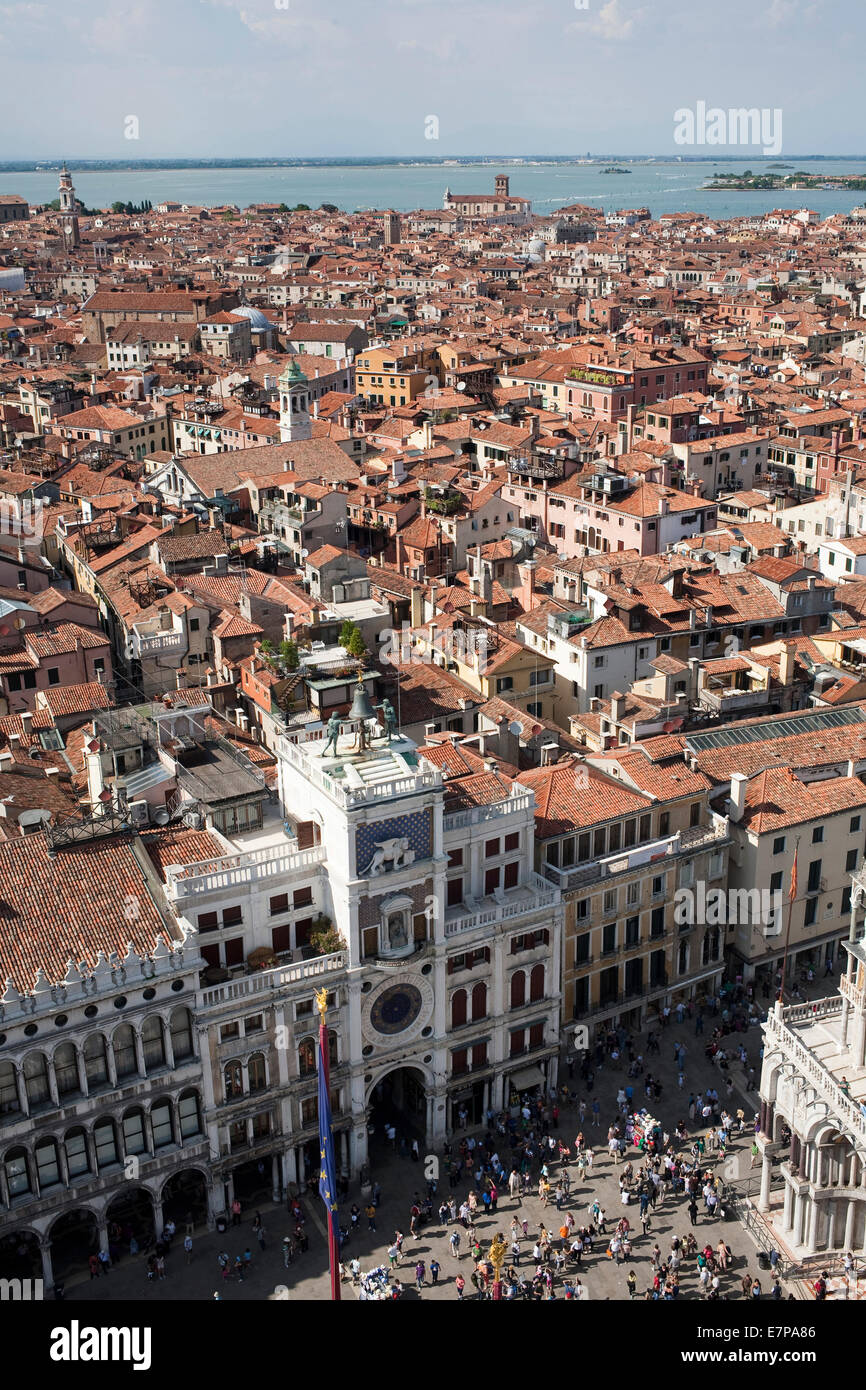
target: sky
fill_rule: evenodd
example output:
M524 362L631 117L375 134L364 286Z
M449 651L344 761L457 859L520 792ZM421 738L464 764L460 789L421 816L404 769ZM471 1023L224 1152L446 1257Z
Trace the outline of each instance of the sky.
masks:
M629 154L711 154L717 150L683 148L674 142L675 112L703 102L710 108L769 108L783 112L785 154L866 154L862 68L866 20L864 0L588 0L207 0L0 0L0 67L3 83L0 159L387 155L404 156L583 154L589 151Z

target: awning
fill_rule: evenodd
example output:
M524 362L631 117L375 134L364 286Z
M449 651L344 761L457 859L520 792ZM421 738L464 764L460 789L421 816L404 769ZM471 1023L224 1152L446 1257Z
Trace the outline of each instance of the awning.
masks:
M518 1093L544 1084L545 1079L541 1067L536 1065L524 1068L512 1074L509 1078L510 1085Z

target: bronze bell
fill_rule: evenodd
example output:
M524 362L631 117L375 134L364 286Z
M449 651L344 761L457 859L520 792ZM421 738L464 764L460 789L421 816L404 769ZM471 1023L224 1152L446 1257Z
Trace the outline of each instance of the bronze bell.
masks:
M349 720L360 720L367 721L375 718L375 712L363 682L360 677L355 689L352 705L348 716Z

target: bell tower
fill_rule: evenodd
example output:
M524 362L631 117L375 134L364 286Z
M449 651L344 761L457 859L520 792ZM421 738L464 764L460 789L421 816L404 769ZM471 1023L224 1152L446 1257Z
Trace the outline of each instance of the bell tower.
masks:
M59 188L60 206L60 212L63 235L67 249L76 248L80 243L79 225L77 212L79 205L68 169L64 161L60 174Z
M294 358L279 377L278 384L280 399L280 434L281 442L293 442L312 439L312 425L310 415L310 394L308 380Z

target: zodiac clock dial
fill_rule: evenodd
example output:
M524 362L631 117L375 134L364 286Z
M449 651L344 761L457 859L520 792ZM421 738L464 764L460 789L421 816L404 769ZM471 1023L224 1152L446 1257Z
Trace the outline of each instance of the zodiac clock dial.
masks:
M370 1022L377 1032L384 1035L390 1035L402 1032L414 1022L421 1010L423 1001L421 993L413 984L394 984L376 998L370 1013Z

